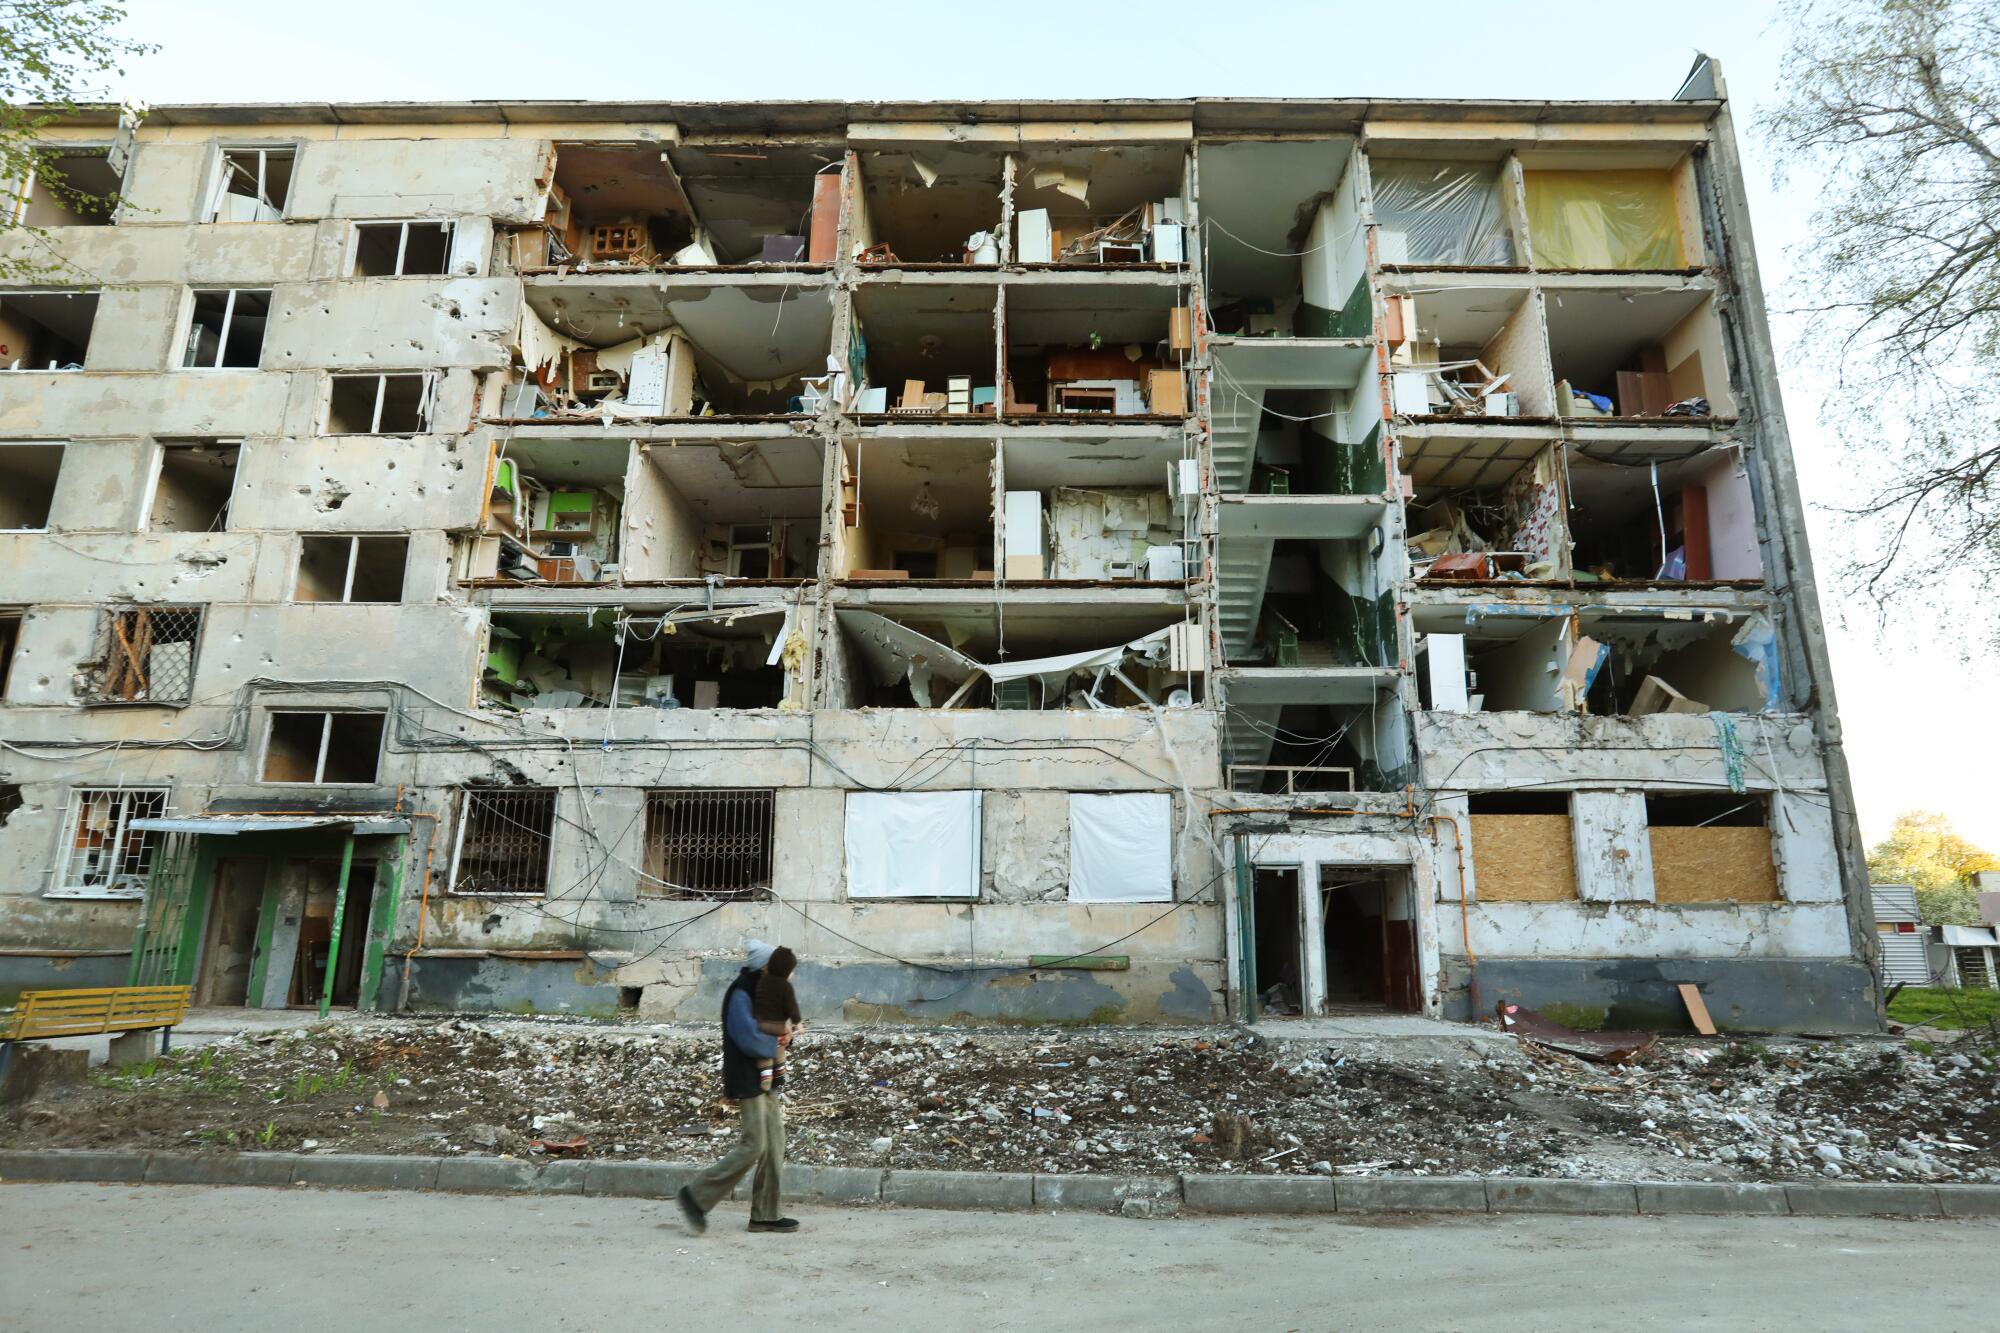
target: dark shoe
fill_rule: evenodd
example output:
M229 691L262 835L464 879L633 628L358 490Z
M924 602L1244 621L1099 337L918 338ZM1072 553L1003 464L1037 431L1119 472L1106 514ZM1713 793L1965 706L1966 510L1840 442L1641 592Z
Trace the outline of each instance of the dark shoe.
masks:
M794 1232L801 1226L796 1218L781 1218L772 1220L751 1220L748 1225L748 1230L754 1232Z
M695 1202L688 1188L684 1186L677 1193L675 1197L684 1221L691 1234L698 1236L704 1234L707 1226L705 1213Z

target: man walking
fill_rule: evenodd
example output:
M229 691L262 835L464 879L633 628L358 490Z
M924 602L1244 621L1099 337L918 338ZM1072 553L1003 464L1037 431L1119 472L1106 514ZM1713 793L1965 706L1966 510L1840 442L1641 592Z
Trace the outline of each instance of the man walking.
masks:
M753 939L747 945L745 965L723 996L722 1010L724 1095L740 1107L739 1139L720 1160L680 1189L676 1199L689 1230L697 1236L705 1231L707 1214L754 1167L749 1231L789 1232L798 1229L798 1220L781 1216L781 1176L786 1134L778 1094L763 1090L757 1061L773 1059L789 1038L762 1032L753 1014L754 990L775 949L772 945Z

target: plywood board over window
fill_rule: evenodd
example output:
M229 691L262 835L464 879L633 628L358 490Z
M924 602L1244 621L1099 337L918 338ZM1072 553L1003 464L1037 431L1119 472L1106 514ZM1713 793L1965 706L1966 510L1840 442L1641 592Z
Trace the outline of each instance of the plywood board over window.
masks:
M1472 814L1470 818L1476 901L1483 902L1543 902L1579 900L1572 847L1571 819L1567 814Z
M1653 854L1655 899L1656 903L1777 902L1781 897L1773 857L1770 829L1763 827L1680 827L1655 825L1648 830Z

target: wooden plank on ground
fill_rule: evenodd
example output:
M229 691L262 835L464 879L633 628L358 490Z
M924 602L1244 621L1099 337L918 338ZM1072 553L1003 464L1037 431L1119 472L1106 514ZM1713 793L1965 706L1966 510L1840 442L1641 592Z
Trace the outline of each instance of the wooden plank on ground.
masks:
M1697 984L1683 983L1678 985L1678 989L1691 1019L1697 1031L1703 1035L1717 1035L1718 1031L1711 1018Z

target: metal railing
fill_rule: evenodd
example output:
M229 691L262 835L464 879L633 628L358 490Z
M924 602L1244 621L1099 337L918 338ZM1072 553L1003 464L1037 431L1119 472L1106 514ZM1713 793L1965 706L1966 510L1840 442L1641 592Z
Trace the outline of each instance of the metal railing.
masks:
M639 885L641 895L688 899L747 898L768 892L771 883L774 799L772 790L738 789L653 790L647 793L644 872Z
M497 788L464 790L461 795L458 834L454 850L451 892L463 894L540 894L548 888L556 809L556 788Z
M113 609L104 614L89 698L96 703L186 704L191 695L202 616L199 605Z

